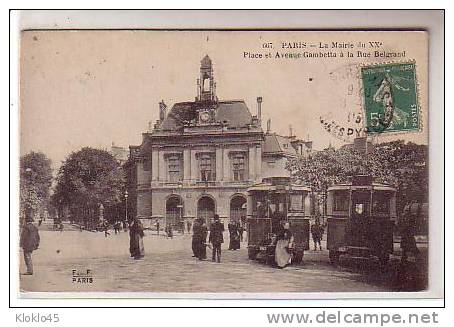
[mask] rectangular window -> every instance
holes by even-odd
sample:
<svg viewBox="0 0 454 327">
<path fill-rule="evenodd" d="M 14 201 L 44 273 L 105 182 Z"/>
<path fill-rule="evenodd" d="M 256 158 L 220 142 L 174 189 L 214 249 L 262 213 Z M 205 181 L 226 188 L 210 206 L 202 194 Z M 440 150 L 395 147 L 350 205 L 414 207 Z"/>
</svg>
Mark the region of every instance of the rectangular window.
<svg viewBox="0 0 454 327">
<path fill-rule="evenodd" d="M 390 214 L 390 209 L 391 193 L 387 192 L 384 192 L 376 191 L 373 193 L 372 210 L 373 213 Z"/>
<path fill-rule="evenodd" d="M 233 175 L 232 173 L 232 175 L 235 182 L 239 182 L 247 180 L 246 179 L 246 170 L 245 155 L 243 154 L 234 154 L 231 158 Z"/>
<path fill-rule="evenodd" d="M 181 156 L 177 155 L 167 156 L 168 181 L 171 182 L 178 182 L 182 180 L 181 168 L 182 164 Z"/>
<path fill-rule="evenodd" d="M 344 192 L 334 192 L 334 211 L 348 211 L 349 205 L 349 193 L 346 191 L 342 191 Z"/>
<path fill-rule="evenodd" d="M 203 181 L 214 181 L 216 177 L 215 176 L 215 170 L 214 159 L 211 154 L 203 154 L 199 156 L 199 162 L 200 180 Z"/>
</svg>

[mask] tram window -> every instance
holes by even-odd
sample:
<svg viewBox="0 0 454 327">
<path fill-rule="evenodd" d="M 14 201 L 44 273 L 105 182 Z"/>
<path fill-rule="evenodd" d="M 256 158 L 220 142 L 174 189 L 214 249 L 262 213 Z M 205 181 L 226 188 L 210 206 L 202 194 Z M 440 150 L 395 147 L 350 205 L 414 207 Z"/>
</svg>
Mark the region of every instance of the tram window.
<svg viewBox="0 0 454 327">
<path fill-rule="evenodd" d="M 386 192 L 374 192 L 373 196 L 372 207 L 372 211 L 375 213 L 389 214 L 390 212 L 390 200 L 391 196 L 390 193 Z"/>
<path fill-rule="evenodd" d="M 290 197 L 290 210 L 293 211 L 302 211 L 303 209 L 303 196 L 300 194 L 291 194 Z"/>
<path fill-rule="evenodd" d="M 265 197 L 258 195 L 260 194 L 255 194 L 252 199 L 253 199 L 252 204 L 253 215 L 256 216 L 260 216 L 262 217 L 267 216 L 267 210 L 266 201 Z"/>
<path fill-rule="evenodd" d="M 269 205 L 270 213 L 271 214 L 275 214 L 277 210 L 276 204 L 272 203 Z"/>
<path fill-rule="evenodd" d="M 334 192 L 334 211 L 348 211 L 349 205 L 349 194 L 346 192 Z"/>
</svg>

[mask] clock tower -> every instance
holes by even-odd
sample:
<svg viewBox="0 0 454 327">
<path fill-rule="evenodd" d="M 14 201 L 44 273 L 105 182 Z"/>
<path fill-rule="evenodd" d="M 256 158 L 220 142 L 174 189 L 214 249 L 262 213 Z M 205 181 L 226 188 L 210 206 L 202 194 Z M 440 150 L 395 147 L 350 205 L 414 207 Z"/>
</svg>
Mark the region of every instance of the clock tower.
<svg viewBox="0 0 454 327">
<path fill-rule="evenodd" d="M 216 84 L 214 81 L 214 76 L 213 72 L 212 61 L 207 54 L 201 61 L 200 73 L 200 77 L 197 81 L 198 91 L 198 95 L 196 100 L 202 102 L 217 102 L 216 92 Z"/>
</svg>

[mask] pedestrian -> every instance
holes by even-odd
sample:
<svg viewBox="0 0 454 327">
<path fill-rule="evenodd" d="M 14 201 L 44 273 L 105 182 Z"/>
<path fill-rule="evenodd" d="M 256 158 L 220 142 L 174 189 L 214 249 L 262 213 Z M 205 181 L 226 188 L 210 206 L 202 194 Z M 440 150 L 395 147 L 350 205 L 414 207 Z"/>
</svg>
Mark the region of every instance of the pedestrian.
<svg viewBox="0 0 454 327">
<path fill-rule="evenodd" d="M 104 232 L 106 239 L 108 235 L 110 235 L 109 231 L 108 233 L 109 226 L 107 220 L 104 220 L 102 224 L 104 231 Z"/>
<path fill-rule="evenodd" d="M 189 219 L 186 224 L 187 228 L 188 235 L 190 233 L 191 229 L 191 222 Z"/>
<path fill-rule="evenodd" d="M 160 223 L 158 219 L 156 222 L 157 235 L 161 234 L 160 233 Z"/>
<path fill-rule="evenodd" d="M 116 220 L 118 221 L 115 221 L 113 228 L 114 226 L 114 230 L 115 234 L 119 233 L 120 231 L 121 225 L 120 221 Z"/>
<path fill-rule="evenodd" d="M 169 222 L 166 226 L 165 230 L 167 238 L 169 238 L 173 239 L 173 231 L 172 226 Z"/>
<path fill-rule="evenodd" d="M 201 220 L 197 218 L 194 222 L 193 228 L 192 245 L 193 257 L 199 258 L 200 250 L 200 244 L 202 237 L 201 231 L 202 225 Z"/>
<path fill-rule="evenodd" d="M 220 222 L 219 215 L 215 214 L 214 217 L 214 222 L 211 224 L 210 229 L 209 241 L 212 245 L 212 261 L 220 263 L 221 257 L 221 244 L 222 244 L 224 240 L 223 239 L 224 225 Z"/>
<path fill-rule="evenodd" d="M 228 250 L 232 250 L 233 246 L 232 245 L 232 241 L 233 237 L 232 236 L 233 230 L 234 226 L 233 228 L 233 223 L 231 222 L 229 222 L 227 226 L 228 228 L 230 238 L 229 239 L 229 245 Z"/>
<path fill-rule="evenodd" d="M 135 218 L 129 223 L 130 243 L 130 251 L 131 257 L 132 257 L 136 260 L 143 258 L 145 253 L 144 248 L 143 239 L 144 235 L 143 228 L 142 224 L 139 219 Z"/>
<path fill-rule="evenodd" d="M 317 244 L 319 245 L 319 249 L 322 250 L 321 242 L 323 235 L 323 228 L 320 224 L 319 220 L 317 218 L 314 223 L 314 224 L 311 225 L 311 233 L 314 244 L 314 249 L 316 252 L 317 248 Z"/>
<path fill-rule="evenodd" d="M 242 223 L 239 223 L 238 226 L 238 230 L 239 238 L 240 242 L 243 242 L 244 240 L 243 234 L 244 232 L 244 227 Z"/>
<path fill-rule="evenodd" d="M 234 250 L 240 249 L 241 245 L 241 236 L 242 232 L 241 230 L 241 226 L 239 222 L 236 222 L 235 226 L 236 228 L 237 234 L 236 232 L 235 240 L 233 246 L 234 244 Z"/>
<path fill-rule="evenodd" d="M 293 234 L 290 230 L 290 226 L 289 222 L 285 222 L 281 231 L 277 234 L 276 239 L 275 260 L 277 267 L 282 269 L 286 266 L 291 263 L 292 257 L 293 243 L 294 241 Z"/>
<path fill-rule="evenodd" d="M 193 257 L 197 258 L 200 260 L 204 259 L 202 247 L 203 249 L 205 246 L 206 240 L 206 236 L 205 232 L 203 228 L 203 221 L 201 218 L 197 218 L 194 222 L 194 226 L 192 228 L 192 249 Z"/>
<path fill-rule="evenodd" d="M 58 217 L 54 219 L 53 228 L 54 230 L 58 230 L 60 229 L 61 219 Z"/>
<path fill-rule="evenodd" d="M 235 223 L 229 223 L 228 226 L 229 234 L 230 238 L 229 243 L 229 250 L 236 250 L 240 248 L 240 238 L 239 234 L 238 227 Z"/>
<path fill-rule="evenodd" d="M 415 201 L 413 201 L 405 206 L 403 212 L 402 217 L 399 223 L 399 227 L 401 238 L 401 250 L 402 248 L 401 262 L 404 263 L 407 261 L 409 253 L 413 254 L 417 260 L 419 258 L 420 252 L 417 247 L 415 237 L 416 231 L 417 217 L 419 216 L 421 208 L 420 204 Z"/>
<path fill-rule="evenodd" d="M 28 212 L 25 219 L 26 223 L 23 227 L 20 238 L 20 246 L 23 250 L 24 259 L 27 271 L 23 275 L 33 275 L 33 271 L 32 252 L 38 249 L 40 241 L 39 233 L 37 227 L 33 223 L 33 219 Z"/>
<path fill-rule="evenodd" d="M 207 257 L 206 249 L 207 245 L 206 241 L 208 233 L 208 229 L 206 224 L 204 220 L 202 218 L 201 220 L 201 225 L 200 229 L 201 237 L 200 241 L 198 245 L 199 249 L 199 260 L 205 260 Z"/>
</svg>

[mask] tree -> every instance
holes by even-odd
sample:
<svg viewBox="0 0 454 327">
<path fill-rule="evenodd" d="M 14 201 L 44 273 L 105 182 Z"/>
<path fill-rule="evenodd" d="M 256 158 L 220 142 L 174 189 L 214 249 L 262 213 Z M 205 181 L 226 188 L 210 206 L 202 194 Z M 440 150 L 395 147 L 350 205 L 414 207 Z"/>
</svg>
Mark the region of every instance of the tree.
<svg viewBox="0 0 454 327">
<path fill-rule="evenodd" d="M 413 199 L 422 202 L 427 202 L 428 192 L 427 146 L 401 141 L 394 141 L 374 145 L 372 150 L 367 155 L 363 152 L 357 151 L 351 144 L 336 150 L 332 148 L 317 152 L 306 157 L 289 160 L 288 167 L 295 182 L 311 186 L 314 191 L 324 193 L 330 185 L 348 182 L 351 176 L 362 174 L 371 174 L 377 182 L 388 184 L 397 188 L 397 209 L 400 213 L 404 205 Z"/>
<path fill-rule="evenodd" d="M 33 216 L 40 210 L 42 210 L 48 206 L 49 195 L 52 182 L 52 175 L 51 160 L 42 153 L 40 152 L 30 152 L 20 158 L 20 205 L 21 219 L 24 215 L 28 210 Z"/>
<path fill-rule="evenodd" d="M 101 205 L 106 209 L 116 206 L 121 202 L 125 187 L 125 179 L 124 172 L 119 164 L 112 155 L 107 152 L 107 151 L 85 147 L 78 151 L 71 153 L 60 168 L 58 173 L 56 186 L 52 201 L 61 213 L 63 208 L 68 208 L 72 219 L 85 222 L 85 224 L 93 224 L 98 217 L 96 216 Z"/>
</svg>

